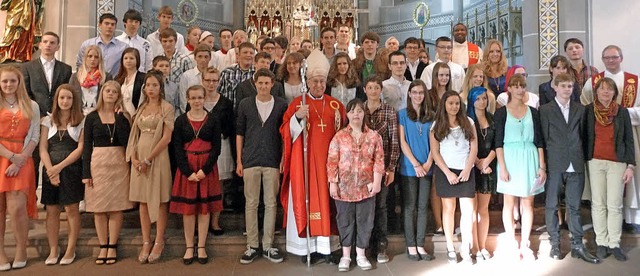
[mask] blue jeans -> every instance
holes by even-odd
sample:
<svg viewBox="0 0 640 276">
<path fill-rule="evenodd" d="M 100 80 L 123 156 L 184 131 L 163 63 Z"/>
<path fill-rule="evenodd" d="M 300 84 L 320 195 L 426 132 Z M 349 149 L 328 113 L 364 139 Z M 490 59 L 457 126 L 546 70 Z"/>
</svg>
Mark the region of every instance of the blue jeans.
<svg viewBox="0 0 640 276">
<path fill-rule="evenodd" d="M 404 228 L 406 244 L 407 247 L 424 246 L 426 228 L 427 224 L 427 210 L 429 202 L 431 187 L 431 180 L 432 176 L 429 175 L 424 177 L 406 176 L 401 176 L 402 182 L 403 207 L 404 219 Z M 414 218 L 416 207 L 418 211 L 417 214 L 416 225 L 414 225 Z"/>
</svg>

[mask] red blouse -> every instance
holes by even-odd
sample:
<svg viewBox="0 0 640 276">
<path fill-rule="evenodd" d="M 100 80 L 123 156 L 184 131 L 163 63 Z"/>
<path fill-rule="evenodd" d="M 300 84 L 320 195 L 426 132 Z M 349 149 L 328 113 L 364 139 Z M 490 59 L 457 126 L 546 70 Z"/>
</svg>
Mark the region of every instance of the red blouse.
<svg viewBox="0 0 640 276">
<path fill-rule="evenodd" d="M 367 184 L 373 183 L 374 179 L 374 172 L 385 174 L 384 155 L 381 136 L 375 131 L 373 131 L 366 127 L 358 142 L 351 134 L 352 128 L 347 126 L 336 133 L 331 142 L 329 148 L 327 162 L 327 174 L 329 183 L 337 183 L 339 188 L 338 197 L 333 198 L 340 201 L 357 202 L 375 195 L 368 192 Z"/>
</svg>

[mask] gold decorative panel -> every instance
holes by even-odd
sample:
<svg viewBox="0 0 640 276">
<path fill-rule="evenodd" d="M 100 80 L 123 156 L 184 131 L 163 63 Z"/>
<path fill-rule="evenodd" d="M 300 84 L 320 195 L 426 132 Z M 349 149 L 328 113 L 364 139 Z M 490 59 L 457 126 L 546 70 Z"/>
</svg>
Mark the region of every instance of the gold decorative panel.
<svg viewBox="0 0 640 276">
<path fill-rule="evenodd" d="M 559 53 L 558 18 L 558 0 L 539 0 L 538 4 L 539 12 L 539 44 L 540 48 L 539 55 L 539 66 L 540 70 L 548 69 L 551 58 Z"/>
<path fill-rule="evenodd" d="M 352 27 L 352 35 L 357 25 L 357 13 L 352 0 L 247 0 L 245 6 L 245 28 L 249 37 L 250 42 L 254 43 L 258 36 L 265 35 L 272 37 L 283 35 L 290 39 L 295 36 L 304 39 L 316 40 L 319 31 L 325 27 L 335 27 L 339 24 L 346 24 Z"/>
</svg>

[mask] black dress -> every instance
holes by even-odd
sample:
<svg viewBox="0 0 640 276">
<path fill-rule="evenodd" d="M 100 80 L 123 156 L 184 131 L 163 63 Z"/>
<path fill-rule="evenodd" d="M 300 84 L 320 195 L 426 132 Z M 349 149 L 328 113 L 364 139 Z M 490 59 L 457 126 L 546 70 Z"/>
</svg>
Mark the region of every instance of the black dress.
<svg viewBox="0 0 640 276">
<path fill-rule="evenodd" d="M 477 136 L 478 151 L 477 155 L 479 159 L 486 158 L 492 150 L 495 150 L 494 144 L 495 128 L 493 121 L 493 116 L 487 112 L 488 127 L 484 129 L 480 129 L 480 125 L 476 120 L 475 125 Z M 496 162 L 497 158 L 494 159 L 489 166 L 492 171 L 490 174 L 482 174 L 478 168 L 474 167 L 476 186 L 476 192 L 484 194 L 496 194 L 497 183 L 496 172 Z"/>
<path fill-rule="evenodd" d="M 67 205 L 80 202 L 84 197 L 84 185 L 82 182 L 82 161 L 80 158 L 60 171 L 60 182 L 59 186 L 53 186 L 50 181 L 49 177 L 44 172 L 42 176 L 42 188 L 41 203 L 45 205 Z M 52 165 L 56 165 L 68 157 L 70 153 L 77 149 L 78 143 L 70 135 L 68 131 L 64 131 L 52 136 L 48 140 L 48 151 Z M 62 138 L 59 136 L 62 132 Z"/>
</svg>

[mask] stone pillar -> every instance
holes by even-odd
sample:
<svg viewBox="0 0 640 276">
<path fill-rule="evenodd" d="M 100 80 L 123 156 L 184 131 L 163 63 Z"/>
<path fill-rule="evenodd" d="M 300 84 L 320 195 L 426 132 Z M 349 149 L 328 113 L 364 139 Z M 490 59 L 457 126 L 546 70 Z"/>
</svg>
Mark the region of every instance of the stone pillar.
<svg viewBox="0 0 640 276">
<path fill-rule="evenodd" d="M 453 24 L 454 24 L 462 22 L 464 23 L 463 10 L 463 0 L 453 0 Z"/>
<path fill-rule="evenodd" d="M 372 22 L 377 22 L 378 12 L 368 8 L 376 8 L 380 6 L 374 5 L 370 5 L 369 1 L 364 1 L 360 0 L 358 3 L 357 9 L 369 9 L 369 13 L 360 13 L 357 18 L 358 18 L 358 27 L 357 34 L 360 36 L 366 32 L 369 31 L 369 27 Z M 360 37 L 356 37 L 356 42 L 357 40 L 359 45 Z"/>
<path fill-rule="evenodd" d="M 551 58 L 559 53 L 558 10 L 558 0 L 540 0 L 536 1 L 522 1 L 522 20 L 523 46 L 524 61 L 522 65 L 526 68 L 528 74 L 527 85 L 529 91 L 536 92 L 538 84 L 548 81 L 549 77 L 549 72 L 548 65 Z"/>
<path fill-rule="evenodd" d="M 232 3 L 227 3 L 232 1 L 226 1 L 225 6 L 232 5 L 233 9 L 232 19 L 233 28 L 236 29 L 244 29 L 244 17 L 245 17 L 244 13 L 245 1 L 243 0 L 237 0 Z M 229 21 L 225 20 L 225 24 L 226 23 L 232 20 L 229 20 Z"/>
<path fill-rule="evenodd" d="M 96 36 L 97 22 L 96 13 L 87 11 L 97 11 L 96 1 L 76 0 L 67 0 L 65 1 L 57 1 L 57 5 L 51 3 L 47 5 L 45 13 L 45 21 L 48 24 L 58 24 L 56 25 L 47 25 L 46 30 L 56 30 L 61 38 L 61 46 L 58 55 L 63 62 L 71 65 L 75 69 L 76 56 L 83 41 L 91 37 Z M 54 12 L 57 7 L 58 12 Z"/>
</svg>

